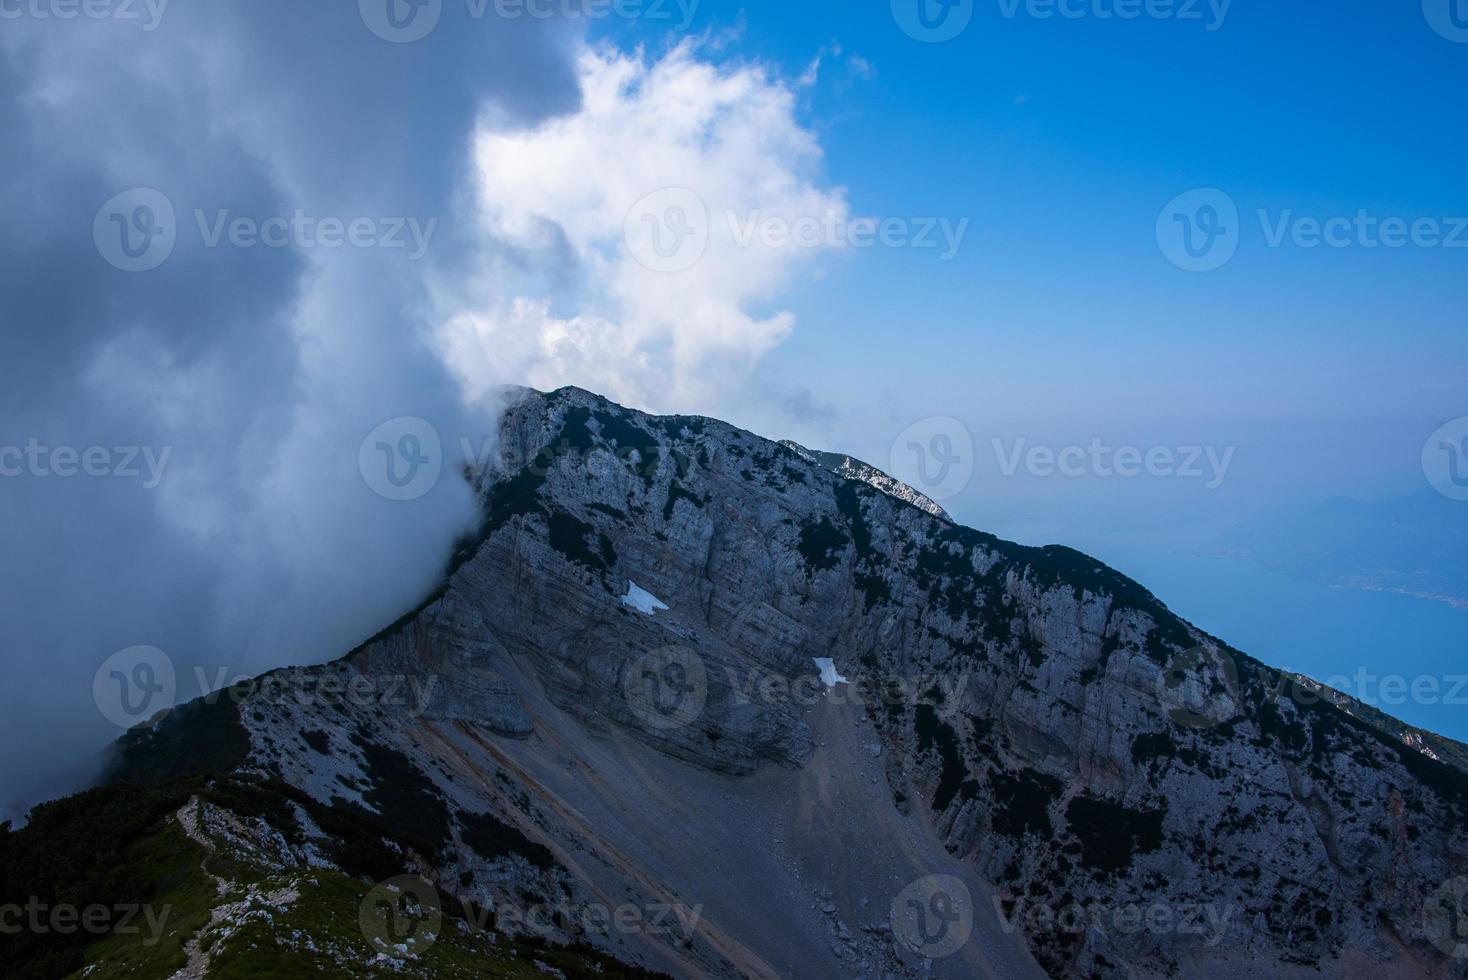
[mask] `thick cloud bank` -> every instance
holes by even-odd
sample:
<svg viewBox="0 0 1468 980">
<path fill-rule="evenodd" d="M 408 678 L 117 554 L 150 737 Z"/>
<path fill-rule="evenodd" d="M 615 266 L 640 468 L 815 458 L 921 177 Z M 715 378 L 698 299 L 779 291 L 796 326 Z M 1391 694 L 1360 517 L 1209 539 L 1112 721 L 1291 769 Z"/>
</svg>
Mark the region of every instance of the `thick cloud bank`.
<svg viewBox="0 0 1468 980">
<path fill-rule="evenodd" d="M 769 311 L 780 289 L 819 248 L 770 245 L 724 216 L 845 214 L 841 193 L 819 187 L 817 141 L 798 124 L 793 89 L 759 66 L 715 66 L 689 41 L 658 57 L 587 46 L 581 24 L 475 15 L 475 5 L 429 4 L 432 23 L 381 18 L 377 0 L 348 4 L 178 0 L 65 20 L 32 3 L 0 31 L 0 158 L 9 177 L 0 190 L 11 234 L 0 238 L 0 409 L 0 598 L 8 682 L 0 696 L 0 816 L 84 783 L 119 728 L 241 676 L 336 656 L 399 614 L 432 586 L 453 539 L 473 517 L 457 465 L 486 449 L 498 383 L 585 384 L 646 405 L 708 408 L 716 384 L 736 380 L 791 329 L 790 315 Z M 696 208 L 695 261 L 678 248 Z"/>
<path fill-rule="evenodd" d="M 578 106 L 573 33 L 557 23 L 484 19 L 455 23 L 452 4 L 431 36 L 401 44 L 375 34 L 357 4 L 178 0 L 154 18 L 46 16 L 46 4 L 28 5 L 0 31 L 0 158 L 8 175 L 0 194 L 13 233 L 0 238 L 0 354 L 8 379 L 0 389 L 0 596 L 8 683 L 0 697 L 0 807 L 8 813 L 87 778 L 100 748 L 118 734 L 116 698 L 140 699 L 171 668 L 178 698 L 193 697 L 216 679 L 335 656 L 379 627 L 434 581 L 452 539 L 470 518 L 469 495 L 452 473 L 459 440 L 490 431 L 491 411 L 469 404 L 426 340 L 428 274 L 455 276 L 464 237 L 455 196 L 471 171 L 471 133 L 481 111 L 527 126 Z M 426 419 L 443 438 L 442 476 L 414 500 L 379 492 L 358 455 L 369 432 L 398 415 Z M 134 689 L 109 693 L 110 669 L 94 691 L 94 674 L 117 650 L 156 646 L 168 660 L 119 670 Z M 381 440 L 397 452 L 400 432 Z"/>
</svg>

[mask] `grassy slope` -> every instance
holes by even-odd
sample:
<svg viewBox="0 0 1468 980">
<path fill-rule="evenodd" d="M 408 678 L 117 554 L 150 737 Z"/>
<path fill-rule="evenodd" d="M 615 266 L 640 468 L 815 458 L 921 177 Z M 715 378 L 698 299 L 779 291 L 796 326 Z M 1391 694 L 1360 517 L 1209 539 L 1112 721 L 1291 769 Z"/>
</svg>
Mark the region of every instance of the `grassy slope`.
<svg viewBox="0 0 1468 980">
<path fill-rule="evenodd" d="M 212 835 L 208 851 L 188 835 L 173 814 L 195 796 L 229 812 L 245 824 L 263 821 L 292 841 L 300 840 L 290 805 L 300 803 L 279 786 L 250 780 L 195 777 L 156 786 L 118 783 L 38 807 L 25 829 L 0 828 L 0 906 L 36 897 L 48 907 L 146 904 L 161 927 L 155 930 L 139 915 L 136 931 L 94 933 L 23 930 L 0 941 L 0 976 L 28 980 L 86 976 L 87 980 L 169 977 L 188 963 L 186 944 L 197 935 L 209 956 L 208 977 L 230 980 L 282 977 L 469 977 L 545 978 L 536 960 L 575 978 L 643 978 L 651 975 L 587 947 L 558 947 L 494 933 L 492 917 L 444 898 L 443 919 L 434 941 L 414 948 L 415 957 L 396 963 L 373 963 L 382 947 L 364 933 L 358 914 L 373 888 L 373 876 L 364 872 L 279 865 Z M 332 858 L 348 865 L 383 842 L 376 829 L 336 822 L 342 838 L 322 845 Z M 236 906 L 221 922 L 210 923 L 215 909 Z"/>
</svg>

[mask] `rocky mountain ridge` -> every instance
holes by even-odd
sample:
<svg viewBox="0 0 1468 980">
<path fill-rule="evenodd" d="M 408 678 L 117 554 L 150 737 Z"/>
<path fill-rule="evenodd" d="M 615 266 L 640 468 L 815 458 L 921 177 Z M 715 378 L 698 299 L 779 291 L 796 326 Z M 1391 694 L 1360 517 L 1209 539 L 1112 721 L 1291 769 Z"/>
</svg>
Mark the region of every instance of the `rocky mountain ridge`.
<svg viewBox="0 0 1468 980">
<path fill-rule="evenodd" d="M 585 941 L 628 964 L 680 976 L 1336 976 L 1465 977 L 1468 967 L 1448 913 L 1468 864 L 1468 776 L 1180 620 L 1137 583 L 1068 548 L 1025 548 L 955 524 L 938 508 L 800 448 L 774 443 L 710 419 L 643 416 L 576 389 L 524 394 L 504 415 L 498 465 L 470 476 L 483 501 L 481 527 L 458 548 L 442 587 L 424 604 L 335 664 L 283 671 L 232 701 L 192 706 L 124 741 L 118 775 L 162 779 L 203 771 L 278 782 L 324 807 L 374 822 L 399 848 L 404 866 L 445 894 L 500 912 L 547 905 L 563 913 L 535 926 L 537 938 Z M 583 928 L 585 908 L 699 909 L 687 933 Z M 818 659 L 847 680 L 828 687 Z"/>
</svg>

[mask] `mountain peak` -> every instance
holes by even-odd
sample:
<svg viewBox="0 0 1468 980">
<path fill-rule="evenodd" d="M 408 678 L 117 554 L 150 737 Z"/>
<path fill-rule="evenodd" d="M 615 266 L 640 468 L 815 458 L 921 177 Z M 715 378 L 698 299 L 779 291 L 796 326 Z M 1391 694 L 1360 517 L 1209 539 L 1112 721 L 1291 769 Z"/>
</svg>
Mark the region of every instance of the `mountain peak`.
<svg viewBox="0 0 1468 980">
<path fill-rule="evenodd" d="M 341 661 L 287 672 L 236 705 L 191 706 L 123 743 L 124 773 L 177 780 L 196 762 L 181 746 L 216 745 L 207 771 L 268 779 L 309 801 L 310 824 L 276 829 L 340 856 L 315 807 L 342 813 L 387 841 L 442 894 L 477 908 L 516 909 L 533 896 L 576 920 L 610 895 L 635 905 L 699 908 L 696 925 L 678 936 L 544 926 L 539 938 L 584 943 L 628 965 L 683 976 L 1205 976 L 1255 968 L 1260 976 L 1350 976 L 1364 963 L 1387 976 L 1449 976 L 1456 965 L 1425 911 L 1464 865 L 1468 778 L 1419 739 L 1248 657 L 1177 618 L 1144 587 L 1070 548 L 1028 548 L 952 523 L 854 460 L 769 441 L 712 418 L 647 416 L 576 388 L 517 399 L 500 424 L 501 460 L 477 477 L 483 521 L 429 601 Z M 936 885 L 961 910 L 962 942 L 940 950 L 907 911 L 931 900 Z M 1207 929 L 1119 929 L 1129 911 L 1160 906 Z M 267 693 L 354 689 L 370 696 L 331 703 Z M 514 847 L 482 848 L 485 826 Z M 1059 913 L 1081 917 L 1078 931 L 1053 926 Z M 505 935 L 527 935 L 525 923 L 505 921 Z"/>
</svg>

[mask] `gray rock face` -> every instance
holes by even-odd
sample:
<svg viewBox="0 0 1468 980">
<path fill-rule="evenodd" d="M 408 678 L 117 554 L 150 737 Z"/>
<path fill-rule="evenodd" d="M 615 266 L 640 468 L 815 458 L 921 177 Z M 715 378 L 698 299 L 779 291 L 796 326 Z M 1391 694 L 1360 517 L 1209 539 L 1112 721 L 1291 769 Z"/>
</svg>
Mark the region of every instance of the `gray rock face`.
<svg viewBox="0 0 1468 980">
<path fill-rule="evenodd" d="M 325 799 L 371 779 L 313 757 L 288 733 L 330 726 L 339 756 L 363 733 L 408 758 L 454 811 L 495 812 L 554 853 L 560 869 L 544 881 L 570 901 L 623 893 L 670 896 L 708 908 L 693 938 L 593 937 L 623 955 L 681 975 L 935 975 L 1170 976 L 1468 976 L 1468 950 L 1444 924 L 1444 896 L 1468 869 L 1468 776 L 1441 761 L 1452 743 L 1410 743 L 1181 621 L 1138 584 L 1068 548 L 1024 548 L 967 528 L 866 474 L 850 480 L 808 451 L 767 441 L 714 420 L 642 416 L 575 389 L 525 395 L 502 420 L 503 460 L 473 478 L 484 499 L 483 523 L 435 599 L 325 672 L 410 680 L 421 698 L 314 713 L 293 703 L 246 706 L 253 763 Z M 895 904 L 914 877 L 941 872 L 971 882 L 974 941 L 938 957 L 903 939 Z M 471 859 L 454 824 L 455 858 L 437 866 L 446 887 L 473 869 L 475 901 L 503 900 L 531 872 Z M 692 865 L 747 832 L 763 844 L 705 872 Z M 765 909 L 729 898 L 758 880 L 771 890 Z M 827 691 L 814 660 L 829 657 L 846 681 Z M 668 607 L 646 612 L 626 600 L 635 584 Z"/>
<path fill-rule="evenodd" d="M 823 467 L 844 478 L 864 482 L 900 500 L 907 502 L 932 515 L 947 520 L 952 519 L 940 505 L 924 494 L 871 465 L 844 454 L 809 450 L 790 440 L 782 440 L 780 444 L 796 452 L 807 460 Z"/>
<path fill-rule="evenodd" d="M 415 709 L 427 720 L 439 722 L 463 721 L 505 736 L 528 736 L 534 729 L 517 692 L 504 678 L 489 667 L 494 649 L 480 612 L 450 589 L 392 632 L 380 637 L 352 657 L 360 672 L 370 677 L 413 676 L 430 680 L 416 691 Z M 452 677 L 451 685 L 439 679 Z"/>
</svg>

